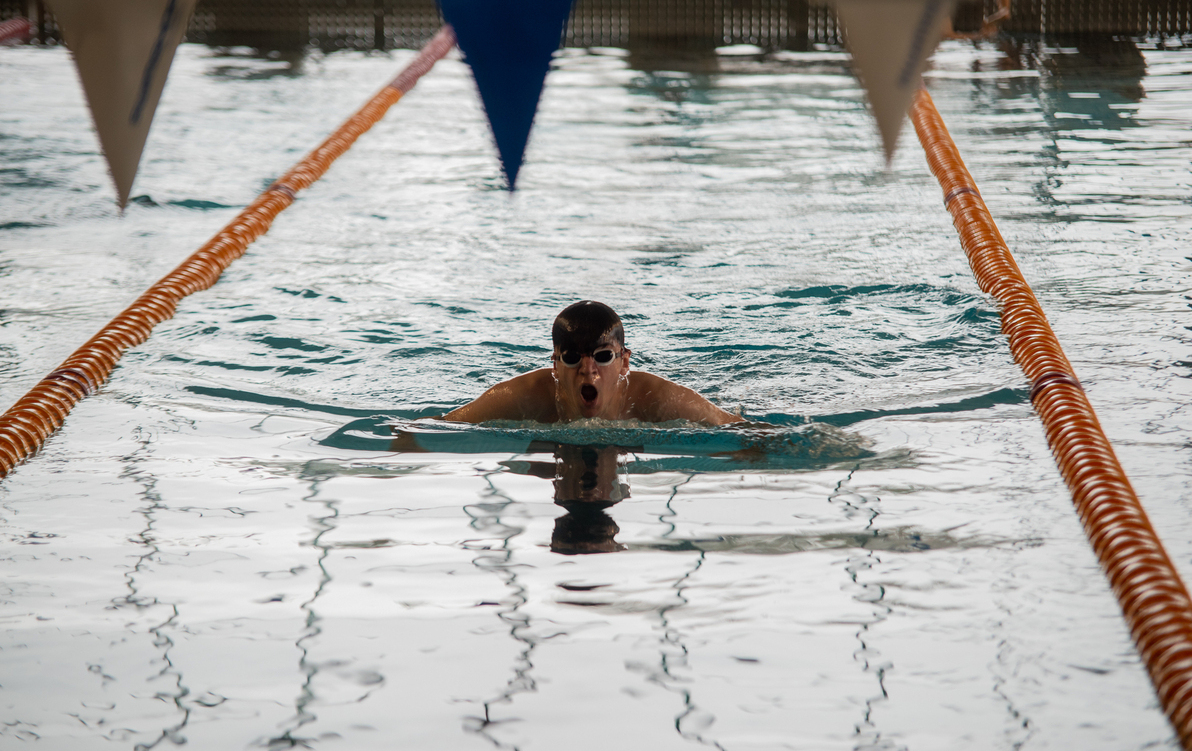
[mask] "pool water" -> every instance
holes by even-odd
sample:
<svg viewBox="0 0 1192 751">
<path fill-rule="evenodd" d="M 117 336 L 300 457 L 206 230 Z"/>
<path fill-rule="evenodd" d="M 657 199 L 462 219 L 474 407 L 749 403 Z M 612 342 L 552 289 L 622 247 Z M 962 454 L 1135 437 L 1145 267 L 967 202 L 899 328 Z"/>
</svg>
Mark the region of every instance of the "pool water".
<svg viewBox="0 0 1192 751">
<path fill-rule="evenodd" d="M 0 746 L 26 748 L 318 748 L 1123 749 L 1177 748 L 1059 477 L 999 328 L 996 306 L 977 289 L 909 124 L 888 167 L 845 55 L 835 50 L 764 55 L 740 46 L 696 59 L 603 49 L 558 54 L 515 194 L 506 193 L 466 65 L 448 58 L 287 211 L 213 289 L 190 297 L 34 457 L 0 484 L 3 566 L 0 607 Z M 1186 578 L 1192 574 L 1192 327 L 1189 316 L 1192 233 L 1192 53 L 1176 39 L 1160 42 L 945 42 L 926 80 L 1008 242 L 1049 315 L 1167 549 Z M 67 52 L 58 48 L 0 48 L 0 397 L 7 406 L 226 222 L 398 71 L 413 53 L 270 56 L 184 44 L 178 52 L 127 211 L 119 215 Z M 711 430 L 688 425 L 464 426 L 420 420 L 465 402 L 496 381 L 549 363 L 549 323 L 562 306 L 581 298 L 605 300 L 623 314 L 635 366 L 675 379 L 769 427 Z"/>
</svg>

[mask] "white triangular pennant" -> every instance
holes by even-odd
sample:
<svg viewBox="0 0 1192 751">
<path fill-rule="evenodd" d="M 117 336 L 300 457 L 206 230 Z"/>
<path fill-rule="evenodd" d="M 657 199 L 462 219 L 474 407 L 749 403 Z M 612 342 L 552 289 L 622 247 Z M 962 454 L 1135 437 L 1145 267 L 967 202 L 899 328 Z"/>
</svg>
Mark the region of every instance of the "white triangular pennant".
<svg viewBox="0 0 1192 751">
<path fill-rule="evenodd" d="M 921 84 L 921 75 L 942 34 L 944 19 L 951 16 L 955 0 L 836 0 L 838 17 L 845 31 L 846 43 L 853 57 L 855 71 L 866 90 L 873 113 L 878 125 L 887 159 L 892 157 L 903 121 L 914 94 Z"/>
<path fill-rule="evenodd" d="M 181 40 L 197 0 L 48 0 L 67 45 L 73 54 L 79 75 L 116 188 L 121 209 L 126 205 L 151 123 L 177 46 Z"/>
</svg>

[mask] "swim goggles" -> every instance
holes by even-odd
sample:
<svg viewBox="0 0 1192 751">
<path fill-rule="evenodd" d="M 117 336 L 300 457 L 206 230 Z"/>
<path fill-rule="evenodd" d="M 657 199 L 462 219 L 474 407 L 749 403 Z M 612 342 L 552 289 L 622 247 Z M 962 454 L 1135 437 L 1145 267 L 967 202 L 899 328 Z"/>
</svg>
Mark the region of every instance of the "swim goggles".
<svg viewBox="0 0 1192 751">
<path fill-rule="evenodd" d="M 615 352 L 610 348 L 603 348 L 590 353 L 590 355 L 596 364 L 602 366 L 610 365 L 622 352 Z M 558 355 L 558 358 L 566 368 L 575 368 L 579 366 L 584 355 L 574 350 L 567 350 Z"/>
</svg>

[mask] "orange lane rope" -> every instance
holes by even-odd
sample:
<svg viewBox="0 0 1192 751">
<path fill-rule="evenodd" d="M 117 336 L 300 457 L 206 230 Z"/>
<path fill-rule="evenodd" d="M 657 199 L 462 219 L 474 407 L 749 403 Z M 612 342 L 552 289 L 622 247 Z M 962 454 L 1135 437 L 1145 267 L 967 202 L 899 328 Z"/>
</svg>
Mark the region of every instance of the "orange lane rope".
<svg viewBox="0 0 1192 751">
<path fill-rule="evenodd" d="M 1192 600 L 1150 523 L 1036 299 L 1012 257 L 928 93 L 922 88 L 911 106 L 911 117 L 931 170 L 939 182 L 965 252 L 981 289 L 996 298 L 1002 305 L 1002 327 L 1015 358 L 1032 384 L 1029 398 L 1043 421 L 1047 438 L 1061 472 L 1070 489 L 1085 530 L 1118 599 L 1161 702 L 1185 749 L 1192 751 Z"/>
<path fill-rule="evenodd" d="M 210 241 L 153 286 L 45 378 L 0 417 L 0 477 L 6 476 L 15 466 L 34 453 L 61 424 L 76 403 L 94 391 L 106 380 L 125 350 L 144 342 L 157 324 L 173 316 L 178 302 L 184 297 L 212 286 L 231 262 L 243 255 L 250 244 L 269 229 L 274 218 L 292 203 L 297 192 L 310 186 L 324 174 L 332 162 L 350 148 L 356 139 L 374 125 L 426 72 L 456 44 L 452 29 L 445 25 L 398 76 L 344 123 L 317 148 L 274 183 Z"/>
</svg>

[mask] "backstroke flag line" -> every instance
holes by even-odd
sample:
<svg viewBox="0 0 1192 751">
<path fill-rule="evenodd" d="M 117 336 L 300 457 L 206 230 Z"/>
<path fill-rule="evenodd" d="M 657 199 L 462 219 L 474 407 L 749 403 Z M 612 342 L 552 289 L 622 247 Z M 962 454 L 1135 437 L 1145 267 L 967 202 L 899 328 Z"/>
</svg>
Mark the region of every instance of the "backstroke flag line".
<svg viewBox="0 0 1192 751">
<path fill-rule="evenodd" d="M 510 190 L 514 189 L 552 54 L 559 47 L 573 0 L 439 0 L 445 21 L 452 26 L 465 59 L 471 68 L 490 123 Z"/>
<path fill-rule="evenodd" d="M 914 95 L 921 85 L 921 75 L 930 56 L 940 41 L 944 21 L 953 12 L 954 0 L 835 0 L 839 19 L 845 30 L 845 40 L 854 61 L 855 72 L 866 90 L 873 114 L 877 122 L 887 160 L 892 158 L 899 133 Z"/>
<path fill-rule="evenodd" d="M 197 0 L 48 0 L 73 57 L 117 191 L 120 208 L 127 204 L 153 117 L 176 50 Z M 459 46 L 472 70 L 493 134 L 510 191 L 514 189 L 551 59 L 562 38 L 573 0 L 438 0 L 445 19 L 453 27 Z M 956 0 L 834 0 L 858 77 L 866 90 L 888 161 L 892 157 L 908 106 L 921 84 L 921 75 L 942 34 L 943 22 L 951 13 Z"/>
<path fill-rule="evenodd" d="M 72 52 L 102 147 L 115 183 L 119 204 L 122 209 L 127 203 L 153 117 L 177 46 L 181 40 L 197 0 L 48 0 L 67 46 Z"/>
</svg>

